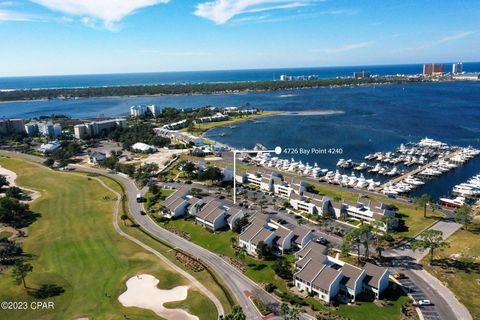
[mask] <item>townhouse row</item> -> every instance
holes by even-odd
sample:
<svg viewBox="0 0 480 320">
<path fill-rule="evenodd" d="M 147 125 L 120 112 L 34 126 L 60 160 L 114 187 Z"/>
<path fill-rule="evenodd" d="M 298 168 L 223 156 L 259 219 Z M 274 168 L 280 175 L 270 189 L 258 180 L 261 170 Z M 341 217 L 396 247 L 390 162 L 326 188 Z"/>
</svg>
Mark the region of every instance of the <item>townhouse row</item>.
<svg viewBox="0 0 480 320">
<path fill-rule="evenodd" d="M 389 273 L 387 268 L 381 267 L 367 262 L 362 268 L 346 263 L 338 259 L 328 256 L 326 247 L 311 240 L 302 250 L 296 252 L 295 272 L 293 278 L 295 287 L 300 290 L 305 291 L 322 300 L 329 303 L 335 298 L 339 300 L 355 301 L 361 293 L 373 294 L 376 298 L 380 298 L 381 294 L 389 287 Z"/>
<path fill-rule="evenodd" d="M 195 222 L 213 231 L 233 228 L 235 221 L 245 216 L 245 212 L 240 207 L 234 206 L 228 206 L 212 197 L 199 198 L 191 194 L 191 188 L 186 186 L 179 189 L 167 198 L 163 203 L 164 211 L 163 216 L 173 219 L 183 217 L 187 215 L 195 217 Z"/>
</svg>

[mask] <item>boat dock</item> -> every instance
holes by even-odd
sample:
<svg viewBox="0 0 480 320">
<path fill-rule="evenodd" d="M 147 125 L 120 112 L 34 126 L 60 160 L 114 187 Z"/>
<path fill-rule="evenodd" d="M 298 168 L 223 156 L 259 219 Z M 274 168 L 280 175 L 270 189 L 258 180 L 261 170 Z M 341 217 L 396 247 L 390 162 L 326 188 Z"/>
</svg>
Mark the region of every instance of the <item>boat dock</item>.
<svg viewBox="0 0 480 320">
<path fill-rule="evenodd" d="M 451 152 L 447 155 L 444 157 L 439 158 L 426 164 L 415 169 L 411 171 L 408 171 L 397 177 L 391 180 L 390 180 L 376 188 L 375 191 L 380 192 L 386 187 L 400 182 L 407 178 L 407 177 L 415 175 L 425 170 L 437 165 L 439 162 L 451 159 L 457 155 L 461 154 L 464 150 L 460 148 Z"/>
</svg>

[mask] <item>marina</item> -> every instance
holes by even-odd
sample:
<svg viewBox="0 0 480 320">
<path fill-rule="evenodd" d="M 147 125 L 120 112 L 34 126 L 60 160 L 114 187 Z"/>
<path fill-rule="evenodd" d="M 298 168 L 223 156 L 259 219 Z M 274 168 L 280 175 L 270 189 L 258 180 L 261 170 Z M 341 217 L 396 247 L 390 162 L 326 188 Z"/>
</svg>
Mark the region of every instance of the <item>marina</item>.
<svg viewBox="0 0 480 320">
<path fill-rule="evenodd" d="M 377 152 L 364 156 L 364 162 L 356 162 L 351 159 L 339 159 L 336 165 L 337 169 L 333 170 L 319 167 L 317 163 L 312 164 L 293 159 L 286 159 L 266 153 L 262 153 L 244 161 L 250 161 L 257 166 L 273 168 L 279 171 L 298 174 L 299 176 L 315 178 L 320 181 L 348 188 L 362 189 L 383 194 L 392 197 L 399 195 L 408 196 L 416 189 L 432 183 L 441 176 L 462 166 L 480 155 L 480 150 L 472 147 L 466 147 L 450 146 L 445 143 L 425 137 L 416 143 L 401 144 L 395 151 L 387 152 Z M 452 206 L 458 206 L 464 203 L 466 198 L 475 198 L 480 195 L 480 176 L 476 175 L 467 182 L 454 186 L 452 194 L 459 197 L 453 199 L 445 198 L 440 198 L 440 203 Z"/>
</svg>

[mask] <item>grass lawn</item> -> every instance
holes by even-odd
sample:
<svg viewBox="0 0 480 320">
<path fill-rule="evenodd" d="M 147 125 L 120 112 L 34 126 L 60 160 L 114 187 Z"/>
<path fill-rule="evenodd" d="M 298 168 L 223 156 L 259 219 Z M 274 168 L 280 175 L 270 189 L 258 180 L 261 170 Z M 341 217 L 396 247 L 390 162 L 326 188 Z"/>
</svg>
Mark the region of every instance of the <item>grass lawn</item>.
<svg viewBox="0 0 480 320">
<path fill-rule="evenodd" d="M 385 320 L 395 320 L 400 319 L 401 310 L 403 305 L 410 301 L 410 298 L 404 294 L 402 290 L 395 284 L 391 282 L 389 290 L 385 292 L 386 297 L 388 301 L 385 305 L 378 305 L 370 301 L 366 302 L 360 301 L 354 306 L 340 305 L 336 313 L 352 320 L 362 320 L 366 319 Z"/>
<path fill-rule="evenodd" d="M 53 284 L 63 287 L 65 292 L 59 296 L 46 299 L 55 303 L 55 311 L 26 310 L 2 312 L 2 319 L 74 319 L 80 317 L 87 317 L 91 319 L 120 319 L 127 315 L 129 319 L 159 319 L 152 311 L 135 308 L 123 308 L 116 298 L 126 289 L 124 282 L 129 278 L 139 273 L 150 273 L 160 280 L 159 287 L 166 289 L 189 283 L 185 279 L 166 266 L 156 257 L 116 233 L 113 229 L 111 220 L 114 203 L 112 194 L 96 181 L 77 175 L 52 171 L 42 166 L 22 160 L 1 157 L 0 161 L 1 165 L 17 173 L 18 177 L 17 182 L 22 186 L 41 191 L 43 195 L 31 204 L 32 211 L 42 214 L 40 218 L 29 227 L 29 236 L 22 240 L 24 251 L 32 255 L 30 262 L 33 266 L 33 272 L 26 277 L 27 285 L 31 288 L 36 288 L 43 284 Z M 10 301 L 35 301 L 25 291 L 21 285 L 14 284 L 10 276 L 10 268 L 0 274 L 0 299 Z M 201 305 L 205 309 L 214 310 L 213 318 L 217 316 L 212 302 L 200 294 L 186 300 L 185 304 L 200 315 L 203 311 L 196 306 Z M 212 319 L 211 315 L 201 319 Z"/>
<path fill-rule="evenodd" d="M 237 123 L 244 122 L 246 121 L 263 117 L 277 115 L 282 113 L 278 111 L 261 111 L 254 115 L 236 116 L 231 116 L 229 120 L 224 121 L 204 123 L 196 124 L 194 130 L 192 134 L 200 135 L 206 131 L 212 128 L 222 126 L 233 125 Z M 188 128 L 184 128 L 180 130 L 186 132 Z"/>
<path fill-rule="evenodd" d="M 480 223 L 470 226 L 468 231 L 464 230 L 459 230 L 449 238 L 450 247 L 436 253 L 434 257 L 433 266 L 429 265 L 429 256 L 422 261 L 426 270 L 436 277 L 453 292 L 456 296 L 467 308 L 474 319 L 480 319 L 480 227 Z"/>
<path fill-rule="evenodd" d="M 235 252 L 230 243 L 230 239 L 238 235 L 231 230 L 218 232 L 214 234 L 201 226 L 194 223 L 193 220 L 187 220 L 179 219 L 168 222 L 164 226 L 168 228 L 174 228 L 189 233 L 191 237 L 191 241 L 215 253 L 233 258 L 235 258 Z M 247 256 L 245 262 L 248 268 L 245 274 L 247 276 L 258 283 L 274 283 L 280 290 L 286 290 L 286 282 L 277 276 L 272 267 L 275 261 L 263 261 Z"/>
</svg>

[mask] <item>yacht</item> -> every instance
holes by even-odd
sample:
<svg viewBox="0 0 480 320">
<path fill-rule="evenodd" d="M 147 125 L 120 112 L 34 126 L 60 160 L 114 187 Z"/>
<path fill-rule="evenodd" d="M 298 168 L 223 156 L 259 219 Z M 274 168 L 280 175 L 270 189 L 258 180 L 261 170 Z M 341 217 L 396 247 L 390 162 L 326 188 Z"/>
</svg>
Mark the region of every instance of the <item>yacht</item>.
<svg viewBox="0 0 480 320">
<path fill-rule="evenodd" d="M 457 197 L 453 199 L 447 198 L 440 198 L 439 200 L 440 204 L 451 207 L 459 207 L 465 204 L 465 198 L 463 197 Z"/>
<path fill-rule="evenodd" d="M 362 162 L 362 163 L 355 167 L 354 170 L 360 171 L 364 170 L 368 168 L 368 165 L 364 162 Z"/>
</svg>

